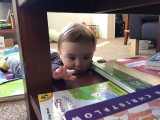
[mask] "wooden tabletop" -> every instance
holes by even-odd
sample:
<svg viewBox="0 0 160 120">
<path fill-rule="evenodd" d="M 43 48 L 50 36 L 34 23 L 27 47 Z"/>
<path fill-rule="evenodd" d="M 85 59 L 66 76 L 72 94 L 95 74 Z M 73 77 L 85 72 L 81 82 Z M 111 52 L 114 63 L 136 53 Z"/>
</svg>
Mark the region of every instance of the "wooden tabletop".
<svg viewBox="0 0 160 120">
<path fill-rule="evenodd" d="M 54 80 L 54 83 L 53 81 L 55 88 L 54 86 L 55 91 L 63 90 L 68 89 L 77 88 L 79 87 L 91 85 L 104 82 L 107 81 L 108 81 L 108 79 L 103 77 L 102 76 L 98 74 L 93 71 L 89 71 L 87 72 L 86 72 L 77 76 L 77 80 L 71 81 L 58 80 Z"/>
</svg>

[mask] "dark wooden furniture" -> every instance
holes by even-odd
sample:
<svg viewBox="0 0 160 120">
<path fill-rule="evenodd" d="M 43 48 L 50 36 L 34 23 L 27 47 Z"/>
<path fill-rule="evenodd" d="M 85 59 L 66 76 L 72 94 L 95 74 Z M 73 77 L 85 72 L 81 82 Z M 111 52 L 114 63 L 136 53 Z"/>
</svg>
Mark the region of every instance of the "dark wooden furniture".
<svg viewBox="0 0 160 120">
<path fill-rule="evenodd" d="M 97 12 L 106 13 L 143 13 L 160 14 L 159 6 L 160 7 L 160 0 L 131 0 L 127 1 L 123 0 L 100 0 L 102 1 L 96 0 L 12 0 L 15 18 L 16 22 L 17 34 L 18 43 L 20 48 L 20 55 L 23 62 L 24 70 L 24 82 L 26 98 L 28 115 L 29 119 L 34 120 L 41 118 L 37 101 L 37 94 L 51 91 L 55 90 L 52 84 L 57 85 L 52 81 L 52 77 L 50 63 L 50 47 L 49 43 L 47 17 L 47 11 L 62 12 L 86 13 L 93 13 Z M 89 81 L 81 81 L 85 84 L 89 83 Z M 91 81 L 94 83 L 100 82 L 96 80 L 96 82 Z"/>
<path fill-rule="evenodd" d="M 124 37 L 124 45 L 127 45 L 129 32 L 129 14 L 125 14 L 125 24 Z"/>
<path fill-rule="evenodd" d="M 0 35 L 8 34 L 12 33 L 16 33 L 16 30 L 14 29 L 4 29 L 0 30 Z"/>
<path fill-rule="evenodd" d="M 11 3 L 12 0 L 0 0 L 0 2 L 6 2 Z"/>
</svg>

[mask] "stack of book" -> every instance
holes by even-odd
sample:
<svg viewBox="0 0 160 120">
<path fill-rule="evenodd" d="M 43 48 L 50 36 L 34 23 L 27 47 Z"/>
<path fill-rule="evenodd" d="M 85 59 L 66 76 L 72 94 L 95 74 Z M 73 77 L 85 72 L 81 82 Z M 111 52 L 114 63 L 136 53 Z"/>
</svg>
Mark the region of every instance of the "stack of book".
<svg viewBox="0 0 160 120">
<path fill-rule="evenodd" d="M 116 68 L 115 64 L 116 66 L 115 61 L 111 61 L 106 63 L 101 63 L 93 62 L 92 67 L 91 69 L 102 76 L 109 79 L 109 80 L 113 82 L 130 93 L 141 90 L 147 88 L 152 87 L 153 84 L 151 84 L 145 81 L 140 78 L 136 77 L 136 75 L 133 75 L 134 72 L 131 70 L 129 70 L 129 67 L 125 67 L 123 66 L 125 65 L 118 64 L 120 65 L 117 67 Z M 132 72 L 131 73 L 130 75 L 129 72 L 125 72 L 128 71 Z M 126 69 L 125 70 L 127 71 L 124 71 L 123 67 Z M 119 66 L 121 66 L 122 66 L 121 68 Z"/>
<path fill-rule="evenodd" d="M 159 120 L 160 118 L 160 85 L 147 89 L 132 93 L 112 99 L 104 101 L 90 105 L 79 108 L 72 110 L 66 112 L 65 115 L 66 120 Z M 50 120 L 48 119 L 47 119 L 45 120 Z"/>
<path fill-rule="evenodd" d="M 9 8 L 6 18 L 7 19 L 0 19 L 0 30 L 3 29 L 15 29 L 15 21 L 13 12 L 12 11 L 11 13 Z"/>
<path fill-rule="evenodd" d="M 150 69 L 160 71 L 160 52 L 156 54 L 151 57 L 147 60 L 145 65 L 147 69 Z"/>
<path fill-rule="evenodd" d="M 99 74 L 105 78 L 107 78 L 109 81 L 93 85 L 87 86 L 66 90 L 60 91 L 41 94 L 38 95 L 39 104 L 42 117 L 43 120 L 55 120 L 53 119 L 60 120 L 97 120 L 124 119 L 124 120 L 133 119 L 146 119 L 154 117 L 155 119 L 159 119 L 160 113 L 160 85 L 155 84 L 159 84 L 159 80 L 155 79 L 156 83 L 148 82 L 135 77 L 123 72 L 122 70 L 118 70 L 113 61 L 105 63 L 101 63 L 93 62 L 91 70 Z M 134 68 L 126 67 L 132 69 Z M 152 81 L 152 79 L 149 80 Z"/>
<path fill-rule="evenodd" d="M 160 119 L 160 85 L 159 85 L 149 88 L 135 92 L 127 94 L 121 89 L 113 84 L 112 82 L 104 82 L 106 83 L 102 83 L 92 86 L 94 85 L 79 88 L 61 91 L 42 94 L 38 95 L 39 102 L 41 114 L 42 116 L 42 120 L 143 120 Z"/>
<path fill-rule="evenodd" d="M 12 29 L 12 27 L 11 23 L 0 23 L 0 29 Z"/>
<path fill-rule="evenodd" d="M 72 89 L 54 92 L 42 94 L 39 94 L 38 97 L 40 108 L 43 120 L 65 120 L 65 116 L 64 116 L 67 111 L 90 105 L 107 100 L 112 99 L 128 94 L 128 93 L 110 81 L 106 81 L 108 82 L 105 82 L 93 85 L 76 88 Z"/>
<path fill-rule="evenodd" d="M 113 68 L 114 68 L 118 70 L 134 77 L 148 83 L 152 85 L 156 85 L 160 84 L 160 76 L 159 71 L 157 71 L 149 69 L 146 68 L 146 61 L 150 58 L 146 57 L 135 57 L 131 58 L 119 59 L 113 62 Z"/>
</svg>

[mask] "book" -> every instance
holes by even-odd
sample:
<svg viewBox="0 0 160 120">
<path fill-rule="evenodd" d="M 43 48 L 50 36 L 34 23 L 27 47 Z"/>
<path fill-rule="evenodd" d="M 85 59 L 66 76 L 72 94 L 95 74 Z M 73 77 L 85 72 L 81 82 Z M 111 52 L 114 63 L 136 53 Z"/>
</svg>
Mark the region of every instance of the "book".
<svg viewBox="0 0 160 120">
<path fill-rule="evenodd" d="M 108 100 L 107 100 L 97 103 L 72 110 L 66 112 L 65 114 L 65 118 L 68 120 L 159 120 L 160 118 L 160 85 L 158 85 L 153 87 L 142 90 L 122 96 Z"/>
<path fill-rule="evenodd" d="M 67 111 L 78 108 L 84 106 L 89 105 L 102 101 L 115 98 L 119 96 L 125 95 L 128 93 L 110 81 L 106 81 L 108 82 L 105 82 L 93 85 L 76 88 L 72 89 L 54 92 L 49 93 L 41 94 L 38 95 L 39 105 L 40 103 L 40 108 L 43 120 L 63 120 L 65 119 L 64 115 Z"/>
<path fill-rule="evenodd" d="M 134 76 L 135 78 L 143 80 L 143 81 L 148 83 L 152 85 L 156 85 L 160 84 L 160 72 L 158 71 L 157 71 L 146 69 L 145 65 L 147 60 L 148 60 L 148 57 L 135 57 L 131 58 L 119 59 L 113 62 L 113 68 L 114 68 L 130 75 Z"/>
<path fill-rule="evenodd" d="M 103 63 L 93 62 L 92 65 L 91 69 L 104 77 L 109 79 L 109 80 L 113 82 L 130 93 L 140 90 L 151 87 L 152 85 L 148 83 L 126 73 L 121 71 L 122 70 L 118 70 L 113 67 L 113 61 L 109 61 L 105 63 Z"/>
<path fill-rule="evenodd" d="M 24 97 L 24 92 L 23 79 L 18 79 L 16 80 L 4 83 L 0 85 L 0 102 L 9 101 L 21 99 L 25 98 Z"/>
<path fill-rule="evenodd" d="M 160 71 L 160 52 L 156 54 L 149 58 L 146 62 L 145 66 L 147 69 L 156 70 Z"/>
<path fill-rule="evenodd" d="M 11 23 L 4 23 L 0 24 L 0 29 L 11 29 L 12 27 Z"/>
</svg>

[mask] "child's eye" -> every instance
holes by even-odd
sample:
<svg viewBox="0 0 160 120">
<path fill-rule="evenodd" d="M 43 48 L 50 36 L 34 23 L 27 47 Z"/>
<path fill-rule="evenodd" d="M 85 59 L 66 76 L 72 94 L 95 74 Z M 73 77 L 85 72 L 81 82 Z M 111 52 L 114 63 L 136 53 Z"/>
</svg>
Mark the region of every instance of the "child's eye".
<svg viewBox="0 0 160 120">
<path fill-rule="evenodd" d="M 75 60 L 75 57 L 67 57 L 71 60 Z"/>
<path fill-rule="evenodd" d="M 92 57 L 84 57 L 84 60 L 87 60 L 91 58 Z"/>
</svg>

